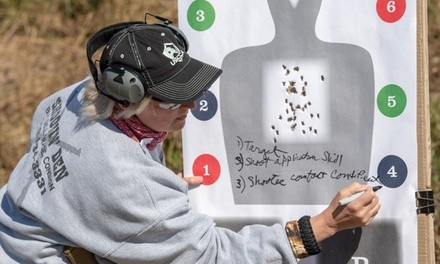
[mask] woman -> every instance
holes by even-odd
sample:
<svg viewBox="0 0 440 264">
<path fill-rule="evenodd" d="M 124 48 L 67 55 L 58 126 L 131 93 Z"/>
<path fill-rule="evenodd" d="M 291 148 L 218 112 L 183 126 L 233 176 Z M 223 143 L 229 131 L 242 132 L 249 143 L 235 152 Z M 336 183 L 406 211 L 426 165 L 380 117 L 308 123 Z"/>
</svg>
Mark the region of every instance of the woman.
<svg viewBox="0 0 440 264">
<path fill-rule="evenodd" d="M 182 130 L 189 110 L 195 107 L 195 102 L 221 74 L 221 70 L 192 58 L 187 54 L 188 44 L 183 34 L 164 19 L 164 23 L 150 25 L 142 22 L 132 22 L 112 25 L 97 32 L 88 42 L 87 53 L 92 77 L 64 89 L 48 97 L 37 108 L 32 122 L 30 147 L 13 172 L 6 186 L 1 189 L 0 230 L 0 263 L 70 263 L 63 253 L 64 246 L 83 248 L 94 254 L 99 263 L 296 263 L 300 259 L 320 252 L 319 242 L 344 229 L 368 225 L 378 212 L 380 205 L 377 197 L 370 187 L 356 183 L 342 189 L 323 212 L 311 218 L 307 216 L 287 223 L 285 227 L 278 224 L 271 226 L 253 225 L 245 227 L 238 233 L 216 226 L 210 217 L 191 210 L 187 196 L 188 184 L 198 185 L 201 181 L 201 177 L 189 177 L 184 180 L 165 167 L 161 143 L 168 132 Z M 338 206 L 338 200 L 359 191 L 366 191 L 361 197 L 346 206 Z M 98 69 L 92 59 L 93 54 L 104 45 Z"/>
</svg>

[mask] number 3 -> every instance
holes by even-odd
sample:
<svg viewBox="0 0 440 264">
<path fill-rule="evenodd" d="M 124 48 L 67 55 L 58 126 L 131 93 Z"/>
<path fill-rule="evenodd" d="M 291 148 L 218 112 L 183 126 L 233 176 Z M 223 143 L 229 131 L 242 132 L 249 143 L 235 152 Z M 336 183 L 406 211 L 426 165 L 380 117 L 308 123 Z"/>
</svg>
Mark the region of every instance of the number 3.
<svg viewBox="0 0 440 264">
<path fill-rule="evenodd" d="M 205 12 L 202 10 L 197 10 L 196 15 L 197 15 L 196 20 L 199 22 L 203 22 L 205 19 Z"/>
</svg>

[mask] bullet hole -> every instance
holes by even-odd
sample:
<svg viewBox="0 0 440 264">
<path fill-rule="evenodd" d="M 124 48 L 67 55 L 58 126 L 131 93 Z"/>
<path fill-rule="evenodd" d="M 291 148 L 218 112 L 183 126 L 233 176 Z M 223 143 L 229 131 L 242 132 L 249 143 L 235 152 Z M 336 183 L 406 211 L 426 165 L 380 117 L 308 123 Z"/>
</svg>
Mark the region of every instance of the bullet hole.
<svg viewBox="0 0 440 264">
<path fill-rule="evenodd" d="M 293 94 L 291 93 L 296 94 L 297 92 L 297 91 L 295 87 L 290 85 L 289 85 L 287 89 L 286 90 L 288 94 Z"/>
</svg>

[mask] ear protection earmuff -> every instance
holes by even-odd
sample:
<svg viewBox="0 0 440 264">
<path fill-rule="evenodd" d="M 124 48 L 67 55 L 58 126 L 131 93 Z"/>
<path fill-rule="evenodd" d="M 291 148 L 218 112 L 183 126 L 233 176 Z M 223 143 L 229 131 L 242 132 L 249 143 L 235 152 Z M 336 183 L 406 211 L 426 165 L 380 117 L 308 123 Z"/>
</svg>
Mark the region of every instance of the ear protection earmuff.
<svg viewBox="0 0 440 264">
<path fill-rule="evenodd" d="M 111 40 L 114 35 L 123 30 L 136 25 L 147 25 L 164 27 L 170 30 L 176 38 L 177 42 L 182 46 L 185 52 L 188 50 L 188 42 L 184 34 L 176 27 L 172 26 L 170 20 L 157 16 L 146 13 L 145 17 L 145 21 L 129 22 L 125 22 L 111 25 L 101 29 L 90 38 L 87 44 L 87 57 L 90 71 L 98 91 L 113 100 L 123 104 L 140 102 L 148 93 L 147 88 L 148 81 L 137 71 L 125 65 L 110 65 L 101 72 L 96 66 L 92 59 L 93 56 L 96 51 L 107 44 Z M 146 20 L 147 14 L 163 22 L 161 23 L 147 24 Z"/>
</svg>

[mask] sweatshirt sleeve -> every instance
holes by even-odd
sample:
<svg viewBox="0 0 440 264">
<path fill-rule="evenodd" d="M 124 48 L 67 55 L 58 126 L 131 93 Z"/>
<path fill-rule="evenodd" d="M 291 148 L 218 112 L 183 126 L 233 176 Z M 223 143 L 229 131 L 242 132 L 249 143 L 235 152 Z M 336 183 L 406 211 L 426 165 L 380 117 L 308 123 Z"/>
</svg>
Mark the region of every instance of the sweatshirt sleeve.
<svg viewBox="0 0 440 264">
<path fill-rule="evenodd" d="M 254 225 L 247 226 L 237 233 L 225 228 L 216 227 L 211 217 L 192 211 L 186 204 L 182 203 L 177 207 L 162 214 L 163 218 L 154 225 L 129 239 L 113 252 L 107 256 L 113 261 L 120 263 L 135 263 L 139 262 L 154 263 L 270 263 L 296 263 L 294 256 L 283 227 L 278 224 L 272 226 Z"/>
<path fill-rule="evenodd" d="M 245 226 L 240 232 L 234 232 L 228 229 L 217 227 L 211 217 L 195 211 L 190 208 L 187 193 L 187 184 L 166 168 L 158 163 L 151 161 L 147 170 L 135 169 L 130 170 L 131 175 L 127 175 L 128 168 L 123 169 L 123 164 L 109 168 L 109 171 L 118 172 L 121 176 L 111 181 L 111 186 L 106 186 L 106 180 L 100 179 L 98 188 L 94 183 L 94 196 L 101 198 L 92 203 L 99 203 L 100 213 L 89 217 L 96 218 L 92 221 L 99 224 L 92 227 L 88 234 L 95 234 L 94 239 L 86 239 L 84 247 L 106 259 L 119 263 L 228 263 L 297 263 L 284 228 L 279 223 L 272 226 L 256 225 Z M 114 189 L 113 193 L 105 191 Z"/>
<path fill-rule="evenodd" d="M 182 206 L 181 208 L 177 209 L 160 221 L 152 228 L 141 233 L 127 241 L 119 248 L 106 257 L 118 263 L 136 263 L 146 262 L 151 263 L 223 263 L 227 264 L 234 263 L 297 263 L 282 226 L 278 224 L 272 226 L 254 225 L 247 226 L 237 233 L 224 228 L 216 227 L 211 218 Z"/>
</svg>

